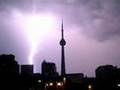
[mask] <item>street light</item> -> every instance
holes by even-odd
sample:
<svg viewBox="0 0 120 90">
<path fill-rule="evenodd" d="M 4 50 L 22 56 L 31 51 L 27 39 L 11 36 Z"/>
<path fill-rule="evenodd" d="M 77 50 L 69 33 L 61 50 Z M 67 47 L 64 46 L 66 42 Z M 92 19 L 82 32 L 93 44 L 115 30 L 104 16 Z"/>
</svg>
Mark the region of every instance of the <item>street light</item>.
<svg viewBox="0 0 120 90">
<path fill-rule="evenodd" d="M 88 85 L 88 90 L 92 90 L 92 85 Z"/>
<path fill-rule="evenodd" d="M 49 86 L 47 82 L 45 86 L 45 87 Z"/>
<path fill-rule="evenodd" d="M 120 87 L 120 84 L 117 84 L 118 87 Z"/>
<path fill-rule="evenodd" d="M 63 82 L 66 83 L 66 79 L 67 78 L 63 77 Z"/>
<path fill-rule="evenodd" d="M 62 86 L 64 84 L 61 82 L 57 82 L 57 86 Z"/>
<path fill-rule="evenodd" d="M 38 79 L 38 83 L 41 83 L 43 81 L 39 80 Z"/>
<path fill-rule="evenodd" d="M 50 81 L 49 86 L 53 86 L 53 83 L 51 82 Z"/>
</svg>

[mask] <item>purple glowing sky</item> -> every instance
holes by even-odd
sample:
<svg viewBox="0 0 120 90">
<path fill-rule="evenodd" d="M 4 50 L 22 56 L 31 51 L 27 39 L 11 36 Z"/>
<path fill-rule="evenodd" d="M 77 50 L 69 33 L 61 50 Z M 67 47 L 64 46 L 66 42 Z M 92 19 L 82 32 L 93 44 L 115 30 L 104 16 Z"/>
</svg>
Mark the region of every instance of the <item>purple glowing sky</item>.
<svg viewBox="0 0 120 90">
<path fill-rule="evenodd" d="M 120 24 L 120 0 L 0 0 L 0 54 L 7 54 L 11 53 L 15 55 L 18 63 L 22 64 L 26 64 L 30 63 L 29 59 L 32 49 L 34 52 L 33 47 L 37 47 L 36 48 L 34 53 L 33 62 L 35 66 L 35 71 L 39 72 L 41 70 L 40 66 L 42 61 L 46 58 L 46 61 L 55 62 L 57 66 L 57 70 L 60 71 L 60 51 L 61 49 L 59 43 L 60 39 L 61 21 L 63 18 L 64 22 L 65 38 L 67 42 L 65 56 L 66 54 L 66 69 L 67 73 L 79 73 L 81 72 L 89 76 L 94 76 L 96 67 L 100 65 L 107 64 L 111 64 L 120 67 Z M 31 27 L 31 22 L 29 25 L 28 22 L 34 21 L 34 19 L 30 19 L 34 12 L 35 18 L 38 17 L 35 21 L 42 24 L 35 24 L 35 26 Z M 45 29 L 43 24 L 40 28 L 39 26 L 44 23 L 46 23 Z M 38 22 L 42 19 L 45 22 Z M 35 29 L 30 28 L 36 28 Z"/>
</svg>

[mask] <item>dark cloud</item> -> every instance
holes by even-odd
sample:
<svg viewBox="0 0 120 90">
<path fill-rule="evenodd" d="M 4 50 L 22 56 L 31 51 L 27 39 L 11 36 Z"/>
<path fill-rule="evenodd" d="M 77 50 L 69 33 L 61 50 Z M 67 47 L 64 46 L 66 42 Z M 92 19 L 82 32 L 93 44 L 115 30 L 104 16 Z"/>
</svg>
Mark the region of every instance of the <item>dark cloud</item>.
<svg viewBox="0 0 120 90">
<path fill-rule="evenodd" d="M 119 36 L 120 32 L 120 25 L 119 27 L 120 19 L 120 15 L 119 17 L 120 11 L 119 13 L 120 9 L 120 4 L 119 0 L 88 0 L 86 4 L 82 5 L 81 4 L 76 6 L 77 5 L 73 5 L 71 10 L 69 4 L 68 6 L 68 10 L 64 11 L 66 12 L 64 16 L 66 16 L 70 22 L 71 24 L 75 24 L 79 27 L 83 27 L 83 31 L 85 35 L 92 37 L 94 38 L 92 39 L 101 40 L 106 40 L 110 38 L 115 36 Z M 79 2 L 81 2 L 80 0 Z"/>
</svg>

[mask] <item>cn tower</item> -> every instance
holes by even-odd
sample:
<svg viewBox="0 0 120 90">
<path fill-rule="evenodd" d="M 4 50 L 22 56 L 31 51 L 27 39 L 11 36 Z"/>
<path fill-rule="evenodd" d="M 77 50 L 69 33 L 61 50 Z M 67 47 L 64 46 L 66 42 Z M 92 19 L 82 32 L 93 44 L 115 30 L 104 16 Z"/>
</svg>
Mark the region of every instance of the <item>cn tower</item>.
<svg viewBox="0 0 120 90">
<path fill-rule="evenodd" d="M 60 42 L 61 50 L 61 76 L 65 76 L 66 72 L 65 67 L 65 50 L 64 49 L 66 48 L 64 48 L 66 44 L 66 42 L 64 38 L 64 31 L 63 26 L 63 22 L 62 20 L 61 29 L 61 38 Z"/>
</svg>

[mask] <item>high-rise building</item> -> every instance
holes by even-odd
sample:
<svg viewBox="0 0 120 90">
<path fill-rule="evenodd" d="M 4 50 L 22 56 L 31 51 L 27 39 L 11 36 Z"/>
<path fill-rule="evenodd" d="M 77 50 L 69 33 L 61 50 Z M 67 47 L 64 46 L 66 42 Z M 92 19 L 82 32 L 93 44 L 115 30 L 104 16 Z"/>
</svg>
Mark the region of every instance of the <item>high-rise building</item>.
<svg viewBox="0 0 120 90">
<path fill-rule="evenodd" d="M 111 79 L 116 75 L 116 71 L 117 67 L 112 65 L 102 65 L 104 66 L 100 66 L 96 69 L 95 73 L 96 71 L 96 78 L 98 78 L 100 80 L 104 80 L 104 83 L 106 79 L 110 80 Z"/>
<path fill-rule="evenodd" d="M 65 66 L 65 54 L 64 47 L 66 44 L 66 42 L 64 38 L 64 33 L 63 24 L 63 20 L 62 22 L 61 29 L 61 33 L 62 37 L 60 41 L 61 51 L 61 74 L 63 77 L 66 73 Z"/>
<path fill-rule="evenodd" d="M 119 86 L 120 84 L 119 85 L 120 81 L 120 76 L 119 78 L 120 74 L 120 69 L 115 66 L 111 65 L 102 65 L 104 66 L 100 66 L 96 69 L 95 73 L 96 71 L 96 78 L 98 87 L 97 85 L 97 87 L 101 90 L 110 90 L 108 89 L 116 90 L 120 90 L 115 88 L 120 88 Z"/>
<path fill-rule="evenodd" d="M 56 72 L 56 65 L 54 63 L 48 62 L 45 61 L 45 59 L 42 63 L 42 75 L 45 77 L 50 78 L 55 77 L 59 74 Z"/>
<path fill-rule="evenodd" d="M 4 55 L 0 55 L 0 73 L 3 74 L 9 75 L 10 74 L 19 74 L 19 65 L 17 61 L 15 60 L 15 56 L 11 54 L 10 55 L 2 54 Z"/>
</svg>

